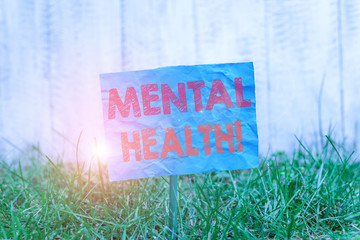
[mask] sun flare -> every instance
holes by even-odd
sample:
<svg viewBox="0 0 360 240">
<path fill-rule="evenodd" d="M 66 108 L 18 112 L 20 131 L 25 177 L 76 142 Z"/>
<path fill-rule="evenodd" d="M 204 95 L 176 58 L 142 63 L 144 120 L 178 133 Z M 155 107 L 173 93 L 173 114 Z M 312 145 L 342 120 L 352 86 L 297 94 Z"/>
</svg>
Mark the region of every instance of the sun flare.
<svg viewBox="0 0 360 240">
<path fill-rule="evenodd" d="M 106 160 L 108 156 L 109 152 L 108 148 L 106 144 L 100 144 L 100 143 L 96 145 L 95 149 L 95 153 L 94 153 L 96 156 L 97 157 L 102 161 L 106 161 Z"/>
</svg>

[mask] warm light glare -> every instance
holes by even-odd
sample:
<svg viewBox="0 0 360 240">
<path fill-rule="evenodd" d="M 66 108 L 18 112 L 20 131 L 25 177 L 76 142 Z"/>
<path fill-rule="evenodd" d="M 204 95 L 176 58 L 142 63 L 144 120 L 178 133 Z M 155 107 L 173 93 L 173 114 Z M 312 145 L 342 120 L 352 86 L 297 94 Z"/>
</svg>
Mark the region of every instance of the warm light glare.
<svg viewBox="0 0 360 240">
<path fill-rule="evenodd" d="M 104 144 L 98 144 L 96 147 L 95 153 L 97 157 L 98 157 L 103 161 L 105 161 L 108 155 L 108 149 L 106 145 Z"/>
</svg>

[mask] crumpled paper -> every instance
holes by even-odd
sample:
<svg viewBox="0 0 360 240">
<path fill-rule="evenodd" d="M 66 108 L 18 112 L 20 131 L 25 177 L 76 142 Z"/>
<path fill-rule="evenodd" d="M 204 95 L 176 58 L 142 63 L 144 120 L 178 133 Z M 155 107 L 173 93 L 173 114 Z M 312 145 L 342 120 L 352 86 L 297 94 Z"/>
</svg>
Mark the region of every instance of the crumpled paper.
<svg viewBox="0 0 360 240">
<path fill-rule="evenodd" d="M 158 176 L 191 174 L 216 171 L 254 168 L 259 166 L 258 153 L 258 139 L 256 117 L 256 106 L 254 72 L 253 63 L 236 63 L 184 66 L 165 67 L 151 70 L 136 71 L 115 73 L 105 73 L 100 75 L 104 124 L 107 148 L 109 149 L 107 160 L 110 181 L 114 181 L 143 178 Z"/>
</svg>

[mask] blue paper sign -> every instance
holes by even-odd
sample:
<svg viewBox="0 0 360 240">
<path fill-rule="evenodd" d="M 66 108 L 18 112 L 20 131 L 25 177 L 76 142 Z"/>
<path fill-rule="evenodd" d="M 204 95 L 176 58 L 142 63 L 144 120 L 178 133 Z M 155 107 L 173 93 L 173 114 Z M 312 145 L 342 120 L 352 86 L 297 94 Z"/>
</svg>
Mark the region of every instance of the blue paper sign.
<svg viewBox="0 0 360 240">
<path fill-rule="evenodd" d="M 100 74 L 106 142 L 110 151 L 107 161 L 110 181 L 144 178 L 158 176 L 191 174 L 214 171 L 253 168 L 258 167 L 258 140 L 256 118 L 256 105 L 253 63 L 229 63 L 223 64 L 165 67 L 151 70 Z"/>
</svg>

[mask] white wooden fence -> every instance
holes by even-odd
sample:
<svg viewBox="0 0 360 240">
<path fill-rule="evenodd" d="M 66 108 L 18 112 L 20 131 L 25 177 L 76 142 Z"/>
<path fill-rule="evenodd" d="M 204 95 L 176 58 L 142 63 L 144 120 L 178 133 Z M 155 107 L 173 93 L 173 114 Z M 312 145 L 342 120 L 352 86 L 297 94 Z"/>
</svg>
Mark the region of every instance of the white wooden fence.
<svg viewBox="0 0 360 240">
<path fill-rule="evenodd" d="M 74 147 L 81 130 L 83 130 L 82 151 L 90 154 L 94 136 L 102 137 L 99 73 L 146 69 L 164 66 L 231 62 L 254 61 L 256 82 L 258 128 L 261 154 L 277 150 L 291 151 L 298 146 L 295 135 L 309 145 L 321 141 L 320 136 L 328 133 L 331 128 L 335 139 L 346 139 L 348 144 L 353 144 L 359 136 L 360 92 L 360 0 L 309 0 L 279 1 L 275 0 L 209 1 L 202 0 L 136 1 L 112 0 L 105 1 L 11 0 L 0 0 L 0 153 L 7 156 L 18 151 L 13 146 L 23 149 L 30 144 L 39 144 L 44 151 L 53 155 L 65 153 L 74 156 Z"/>
</svg>

